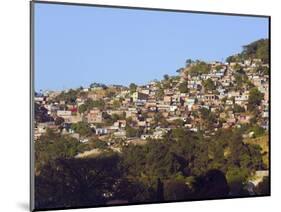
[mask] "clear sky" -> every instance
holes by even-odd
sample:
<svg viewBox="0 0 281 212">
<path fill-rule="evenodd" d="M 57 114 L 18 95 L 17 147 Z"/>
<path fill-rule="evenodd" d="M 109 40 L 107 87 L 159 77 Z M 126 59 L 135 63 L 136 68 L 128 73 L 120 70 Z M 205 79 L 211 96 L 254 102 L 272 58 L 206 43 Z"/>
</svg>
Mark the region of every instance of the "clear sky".
<svg viewBox="0 0 281 212">
<path fill-rule="evenodd" d="M 122 9 L 91 7 L 48 4 L 35 3 L 35 90 L 60 90 L 70 88 L 76 88 L 80 86 L 87 86 L 92 82 L 127 85 L 131 83 L 143 84 L 155 79 L 161 79 L 164 74 L 175 75 L 177 69 L 184 66 L 186 58 L 200 59 L 208 61 L 219 60 L 225 60 L 227 56 L 240 52 L 243 46 L 255 40 L 268 37 L 268 18 L 248 17 L 186 13 L 180 13 L 157 11 Z"/>
</svg>

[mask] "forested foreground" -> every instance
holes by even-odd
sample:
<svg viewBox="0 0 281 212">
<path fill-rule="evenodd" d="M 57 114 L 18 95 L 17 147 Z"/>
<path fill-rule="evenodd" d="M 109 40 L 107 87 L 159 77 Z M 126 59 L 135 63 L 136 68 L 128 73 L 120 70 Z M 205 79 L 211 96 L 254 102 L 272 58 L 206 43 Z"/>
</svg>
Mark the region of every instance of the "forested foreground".
<svg viewBox="0 0 281 212">
<path fill-rule="evenodd" d="M 117 153 L 100 145 L 96 142 L 85 144 L 79 142 L 73 138 L 54 133 L 50 131 L 35 143 L 35 200 L 36 208 L 49 208 L 95 206 L 113 204 L 120 204 L 188 200 L 231 197 L 239 197 L 253 195 L 267 195 L 269 191 L 269 179 L 265 177 L 262 182 L 255 186 L 249 183 L 257 170 L 268 170 L 268 159 L 259 145 L 242 141 L 243 129 L 236 129 L 220 130 L 210 137 L 203 136 L 200 132 L 196 133 L 188 131 L 182 128 L 174 129 L 161 140 L 150 140 L 146 145 L 128 145 L 123 147 L 121 152 Z M 79 153 L 94 147 L 102 149 L 102 153 L 91 157 L 81 158 L 74 157 Z"/>
</svg>

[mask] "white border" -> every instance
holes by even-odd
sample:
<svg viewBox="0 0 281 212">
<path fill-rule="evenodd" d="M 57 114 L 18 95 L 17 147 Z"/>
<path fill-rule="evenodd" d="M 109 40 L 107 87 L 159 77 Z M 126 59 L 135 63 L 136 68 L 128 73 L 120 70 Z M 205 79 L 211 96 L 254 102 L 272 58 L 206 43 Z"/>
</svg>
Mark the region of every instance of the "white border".
<svg viewBox="0 0 281 212">
<path fill-rule="evenodd" d="M 1 76 L 0 88 L 1 94 L 0 109 L 1 115 L 0 123 L 1 141 L 1 148 L 0 159 L 1 163 L 0 186 L 0 196 L 1 198 L 0 211 L 27 211 L 29 198 L 29 2 L 26 0 L 2 0 L 0 10 L 0 56 L 1 60 L 0 64 Z M 174 9 L 251 14 L 271 15 L 272 35 L 271 34 L 272 52 L 272 69 L 271 80 L 272 91 L 271 95 L 272 105 L 272 122 L 271 126 L 272 134 L 271 144 L 272 164 L 272 197 L 244 199 L 222 200 L 163 204 L 132 206 L 116 207 L 93 209 L 80 209 L 84 211 L 117 211 L 128 212 L 132 210 L 139 212 L 146 210 L 169 211 L 173 210 L 182 211 L 234 211 L 253 211 L 257 212 L 280 208 L 281 192 L 281 177 L 280 158 L 281 144 L 279 132 L 281 118 L 280 113 L 281 99 L 278 91 L 281 91 L 281 74 L 280 57 L 281 23 L 281 16 L 279 2 L 274 0 L 186 0 L 93 0 L 72 0 L 73 2 L 129 6 Z"/>
</svg>

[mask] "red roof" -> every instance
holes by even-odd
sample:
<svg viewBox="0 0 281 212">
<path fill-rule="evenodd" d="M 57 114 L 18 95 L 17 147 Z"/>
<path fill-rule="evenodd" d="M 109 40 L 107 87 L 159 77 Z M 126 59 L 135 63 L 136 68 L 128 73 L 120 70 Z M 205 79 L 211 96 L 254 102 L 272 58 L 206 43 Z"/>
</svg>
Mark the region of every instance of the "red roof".
<svg viewBox="0 0 281 212">
<path fill-rule="evenodd" d="M 77 112 L 77 108 L 75 107 L 71 109 L 71 112 Z"/>
</svg>

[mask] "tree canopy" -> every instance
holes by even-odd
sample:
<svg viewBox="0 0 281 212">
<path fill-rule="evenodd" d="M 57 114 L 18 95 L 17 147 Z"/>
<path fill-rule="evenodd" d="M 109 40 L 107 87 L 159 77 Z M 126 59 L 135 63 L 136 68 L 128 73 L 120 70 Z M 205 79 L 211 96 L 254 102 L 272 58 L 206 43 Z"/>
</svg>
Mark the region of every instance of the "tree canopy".
<svg viewBox="0 0 281 212">
<path fill-rule="evenodd" d="M 241 53 L 234 55 L 230 56 L 225 60 L 228 62 L 239 62 L 246 59 L 261 59 L 264 63 L 268 63 L 269 61 L 269 40 L 267 39 L 260 39 L 244 46 L 243 45 L 243 50 Z"/>
<path fill-rule="evenodd" d="M 76 139 L 60 135 L 50 131 L 36 143 L 36 160 L 37 164 L 35 181 L 36 185 L 36 206 L 41 207 L 69 207 L 75 205 L 80 206 L 109 204 L 117 199 L 131 203 L 138 202 L 172 200 L 183 200 L 225 197 L 229 195 L 249 195 L 244 188 L 244 184 L 254 171 L 264 167 L 260 147 L 252 144 L 244 144 L 242 136 L 242 131 L 237 129 L 219 130 L 212 137 L 204 138 L 201 132 L 195 133 L 183 128 L 174 128 L 160 140 L 149 140 L 146 145 L 133 145 L 123 146 L 121 155 L 108 151 L 96 157 L 78 159 L 73 157 L 79 152 L 92 148 L 107 148 L 104 141 L 96 140 L 87 144 L 79 143 Z M 257 187 L 257 192 L 266 191 L 267 187 L 266 183 Z M 208 111 L 204 111 L 205 116 L 210 115 Z"/>
<path fill-rule="evenodd" d="M 251 89 L 249 93 L 248 106 L 250 111 L 252 111 L 256 109 L 256 107 L 260 105 L 262 100 L 264 96 L 264 94 L 259 91 L 258 88 L 255 87 Z"/>
<path fill-rule="evenodd" d="M 209 73 L 210 69 L 210 65 L 202 61 L 197 61 L 197 62 L 192 64 L 192 65 L 189 66 L 188 74 L 192 76 L 196 76 L 201 74 L 205 74 Z"/>
</svg>

